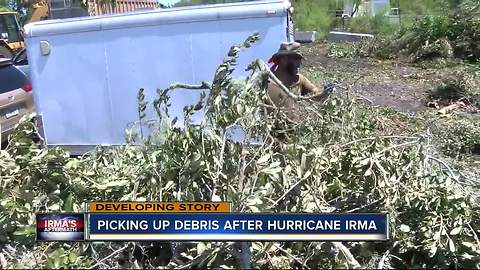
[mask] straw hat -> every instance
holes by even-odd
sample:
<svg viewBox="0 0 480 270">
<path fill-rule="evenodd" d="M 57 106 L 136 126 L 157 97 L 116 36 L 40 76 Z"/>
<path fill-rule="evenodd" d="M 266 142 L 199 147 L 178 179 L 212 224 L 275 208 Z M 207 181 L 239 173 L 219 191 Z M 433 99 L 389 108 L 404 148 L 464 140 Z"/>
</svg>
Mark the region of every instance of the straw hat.
<svg viewBox="0 0 480 270">
<path fill-rule="evenodd" d="M 295 56 L 299 58 L 303 58 L 303 57 L 298 51 L 301 45 L 297 42 L 286 42 L 281 44 L 279 49 L 272 57 L 272 59 L 282 56 L 286 56 L 287 55 L 291 56 Z"/>
</svg>

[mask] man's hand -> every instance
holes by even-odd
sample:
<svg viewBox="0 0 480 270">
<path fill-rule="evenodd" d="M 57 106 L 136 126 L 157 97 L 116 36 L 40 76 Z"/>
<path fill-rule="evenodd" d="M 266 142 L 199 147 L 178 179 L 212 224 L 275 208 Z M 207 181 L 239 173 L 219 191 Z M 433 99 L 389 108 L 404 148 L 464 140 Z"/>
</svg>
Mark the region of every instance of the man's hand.
<svg viewBox="0 0 480 270">
<path fill-rule="evenodd" d="M 321 88 L 316 86 L 312 83 L 306 78 L 302 76 L 301 79 L 303 89 L 309 94 L 304 96 L 305 98 L 314 100 L 318 101 L 322 101 L 324 100 L 331 94 L 335 91 L 338 84 L 338 82 L 336 81 L 326 81 L 323 88 L 322 92 Z"/>
</svg>

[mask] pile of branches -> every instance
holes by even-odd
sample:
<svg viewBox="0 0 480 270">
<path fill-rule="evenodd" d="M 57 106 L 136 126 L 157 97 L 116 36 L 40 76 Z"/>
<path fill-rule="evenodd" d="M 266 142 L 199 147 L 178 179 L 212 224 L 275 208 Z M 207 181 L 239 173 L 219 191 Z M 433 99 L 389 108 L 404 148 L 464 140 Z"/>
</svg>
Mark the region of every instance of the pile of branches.
<svg viewBox="0 0 480 270">
<path fill-rule="evenodd" d="M 480 2 L 477 0 L 463 0 L 454 8 L 450 14 L 444 15 L 435 15 L 425 16 L 400 32 L 398 45 L 400 49 L 405 49 L 414 56 L 415 60 L 425 59 L 435 57 L 449 58 L 454 57 L 475 61 L 480 60 L 479 32 L 480 26 Z"/>
<path fill-rule="evenodd" d="M 269 103 L 266 87 L 269 79 L 275 79 L 262 61 L 257 60 L 247 68 L 251 73 L 245 80 L 233 80 L 231 75 L 242 47 L 249 47 L 260 37 L 253 35 L 242 44 L 232 46 L 227 58 L 218 68 L 211 83 L 204 82 L 200 85 L 175 84 L 165 89 L 158 89 L 158 98 L 149 104 L 140 90 L 138 97 L 139 126 L 153 126 L 153 132 L 129 132 L 126 146 L 106 149 L 99 147 L 91 155 L 70 159 L 69 153 L 61 149 L 40 148 L 30 139 L 35 127 L 28 121 L 23 122 L 11 139 L 8 149 L 0 151 L 0 262 L 7 267 L 80 267 L 85 268 L 144 267 L 188 269 L 193 267 L 250 268 L 285 268 L 289 267 L 324 268 L 454 267 L 475 268 L 480 264 L 480 209 L 475 185 L 446 163 L 434 150 L 429 133 L 404 136 L 381 128 L 377 111 L 363 105 L 345 89 L 320 103 L 285 92 L 297 101 L 301 121 L 290 124 L 284 112 Z M 390 214 L 391 239 L 386 242 L 256 242 L 251 243 L 213 242 L 90 243 L 34 245 L 34 213 L 44 211 L 81 211 L 83 203 L 96 200 L 199 201 L 230 201 L 237 212 L 333 212 L 337 213 L 384 212 Z M 178 120 L 169 116 L 169 92 L 179 88 L 188 88 L 194 91 L 206 91 L 197 104 L 185 107 L 181 128 Z M 160 119 L 154 123 L 146 119 L 145 110 L 152 105 Z M 231 128 L 241 128 L 246 135 L 242 140 L 231 138 Z M 191 120 L 196 112 L 204 112 L 204 118 L 199 124 Z"/>
<path fill-rule="evenodd" d="M 433 59 L 451 59 L 456 58 L 476 62 L 480 61 L 480 1 L 476 0 L 460 0 L 454 5 L 452 2 L 452 9 L 447 13 L 440 15 L 428 15 L 417 18 L 412 22 L 407 23 L 406 26 L 400 27 L 397 31 L 390 34 L 382 34 L 378 35 L 374 38 L 355 43 L 333 44 L 329 50 L 329 55 L 336 57 L 352 57 L 356 56 L 365 57 L 373 57 L 383 59 L 391 59 L 405 55 L 411 60 L 415 62 Z"/>
</svg>

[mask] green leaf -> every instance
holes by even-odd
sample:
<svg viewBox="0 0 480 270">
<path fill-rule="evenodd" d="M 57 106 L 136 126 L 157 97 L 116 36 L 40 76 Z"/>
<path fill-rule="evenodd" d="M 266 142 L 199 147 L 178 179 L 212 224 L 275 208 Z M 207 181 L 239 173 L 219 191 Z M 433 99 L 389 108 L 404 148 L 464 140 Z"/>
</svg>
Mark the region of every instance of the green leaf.
<svg viewBox="0 0 480 270">
<path fill-rule="evenodd" d="M 265 163 L 269 160 L 271 155 L 270 154 L 266 154 L 264 155 L 257 160 L 257 164 L 261 164 Z"/>
<path fill-rule="evenodd" d="M 437 250 L 438 250 L 436 246 L 434 246 L 430 248 L 429 251 L 429 256 L 430 258 L 434 257 L 437 252 Z"/>
<path fill-rule="evenodd" d="M 312 175 L 312 171 L 310 170 L 306 172 L 305 173 L 302 178 L 305 179 L 306 179 Z"/>
<path fill-rule="evenodd" d="M 75 252 L 71 252 L 68 254 L 68 258 L 70 262 L 71 263 L 75 263 L 78 257 L 77 253 Z"/>
<path fill-rule="evenodd" d="M 197 254 L 199 255 L 203 254 L 206 249 L 206 245 L 202 242 L 201 242 L 197 244 Z"/>
<path fill-rule="evenodd" d="M 406 233 L 410 232 L 410 227 L 408 225 L 402 224 L 399 229 L 401 229 L 399 230 Z"/>
<path fill-rule="evenodd" d="M 462 229 L 462 227 L 457 227 L 453 229 L 452 229 L 450 233 L 450 235 L 456 235 L 460 233 Z"/>
<path fill-rule="evenodd" d="M 63 206 L 64 211 L 69 212 L 73 212 L 73 193 L 70 193 L 67 197 L 64 203 L 64 208 Z"/>
<path fill-rule="evenodd" d="M 272 163 L 269 165 L 269 168 L 276 168 L 280 166 L 281 164 L 281 162 L 277 161 Z"/>
<path fill-rule="evenodd" d="M 268 168 L 261 170 L 261 172 L 268 175 L 277 176 L 278 173 L 282 171 L 282 168 L 280 167 L 276 167 L 278 168 Z"/>
<path fill-rule="evenodd" d="M 363 166 L 364 166 L 370 163 L 370 158 L 366 158 L 362 160 L 358 163 Z"/>
<path fill-rule="evenodd" d="M 9 267 L 11 268 L 9 269 L 26 269 L 25 265 L 24 265 L 21 263 L 15 263 Z"/>
<path fill-rule="evenodd" d="M 118 181 L 110 181 L 105 184 L 105 187 L 117 187 L 124 186 L 130 183 L 129 182 L 128 180 L 120 180 Z"/>
<path fill-rule="evenodd" d="M 46 265 L 46 269 L 56 269 L 57 267 L 55 266 L 54 259 L 50 257 L 47 260 Z"/>
<path fill-rule="evenodd" d="M 250 210 L 254 213 L 258 213 L 261 212 L 257 206 L 250 205 L 248 206 Z"/>
<path fill-rule="evenodd" d="M 52 211 L 56 211 L 60 210 L 60 206 L 61 205 L 55 204 L 49 207 L 50 209 L 48 210 Z"/>
<path fill-rule="evenodd" d="M 213 194 L 211 200 L 213 202 L 220 202 L 222 201 L 221 197 L 216 194 Z"/>
<path fill-rule="evenodd" d="M 469 242 L 461 242 L 463 243 L 460 243 L 466 247 L 470 248 L 474 248 L 475 247 L 475 243 Z"/>
<path fill-rule="evenodd" d="M 167 190 L 171 189 L 174 185 L 174 181 L 168 181 L 164 188 L 166 190 Z"/>
<path fill-rule="evenodd" d="M 461 255 L 461 257 L 467 260 L 470 260 L 474 258 L 475 256 L 472 255 L 467 253 L 465 253 Z"/>
<path fill-rule="evenodd" d="M 34 235 L 36 233 L 36 229 L 35 226 L 26 226 L 21 229 L 14 232 L 14 235 L 27 235 L 25 236 Z"/>
<path fill-rule="evenodd" d="M 215 253 L 211 258 L 211 260 L 210 258 L 207 264 L 207 267 L 210 268 L 215 261 L 217 257 L 218 253 Z"/>
<path fill-rule="evenodd" d="M 452 239 L 450 239 L 448 240 L 449 250 L 453 253 L 457 252 L 456 251 L 456 249 L 454 243 Z"/>
</svg>

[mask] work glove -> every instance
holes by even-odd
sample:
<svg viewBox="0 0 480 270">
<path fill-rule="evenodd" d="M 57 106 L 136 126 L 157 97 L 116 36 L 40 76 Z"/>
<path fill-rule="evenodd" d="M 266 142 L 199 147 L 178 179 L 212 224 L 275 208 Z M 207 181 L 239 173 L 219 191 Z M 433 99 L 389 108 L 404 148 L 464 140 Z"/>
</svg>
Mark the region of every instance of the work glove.
<svg viewBox="0 0 480 270">
<path fill-rule="evenodd" d="M 328 95 L 332 94 L 336 89 L 337 83 L 336 81 L 326 81 L 325 85 L 324 86 L 324 92 Z"/>
</svg>

